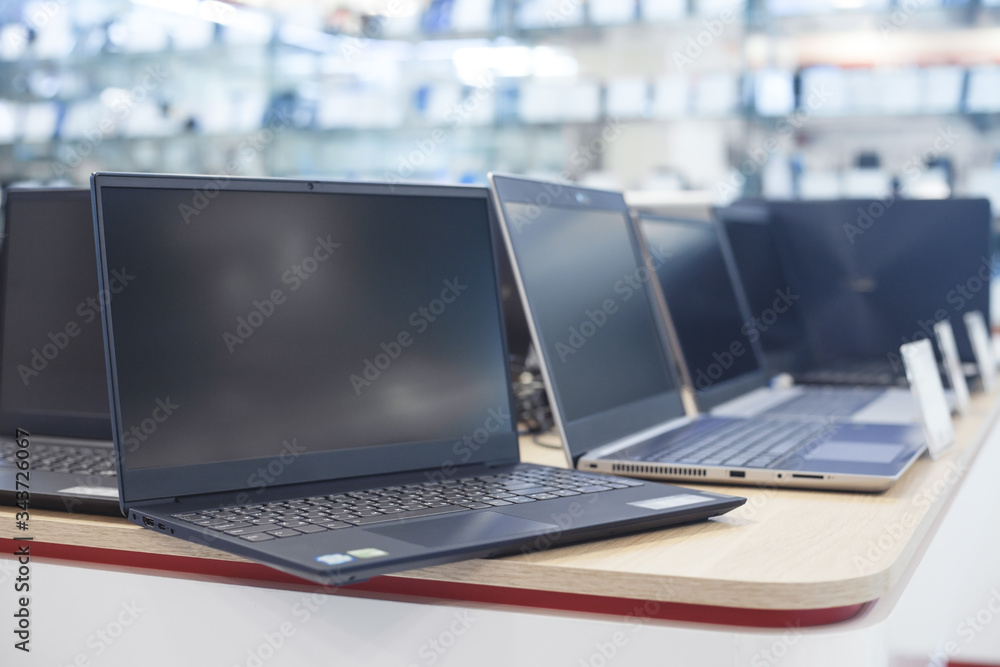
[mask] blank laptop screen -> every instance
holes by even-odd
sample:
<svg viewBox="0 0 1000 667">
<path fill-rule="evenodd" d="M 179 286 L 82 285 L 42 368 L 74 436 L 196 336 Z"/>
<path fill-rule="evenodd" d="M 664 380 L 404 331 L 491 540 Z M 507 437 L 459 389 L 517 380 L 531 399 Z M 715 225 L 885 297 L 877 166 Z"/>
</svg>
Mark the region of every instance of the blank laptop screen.
<svg viewBox="0 0 1000 667">
<path fill-rule="evenodd" d="M 750 342 L 750 336 L 754 335 L 753 322 L 744 320 L 733 281 L 730 275 L 718 234 L 710 224 L 700 222 L 642 219 L 641 226 L 652 255 L 694 387 L 699 391 L 758 370 L 760 366 Z"/>
<path fill-rule="evenodd" d="M 103 230 L 108 271 L 123 264 L 136 277 L 127 290 L 112 303 L 111 316 L 126 464 L 128 469 L 177 466 L 279 456 L 290 444 L 309 453 L 431 441 L 456 442 L 455 464 L 468 460 L 483 442 L 479 432 L 511 431 L 507 374 L 486 196 L 417 196 L 225 190 L 199 200 L 194 190 L 101 186 Z"/>
<path fill-rule="evenodd" d="M 639 263 L 624 212 L 532 206 L 532 223 L 511 228 L 510 235 L 522 279 L 545 353 L 553 383 L 557 386 L 563 409 L 563 419 L 570 422 L 675 389 L 648 292 L 649 277 Z M 529 204 L 504 202 L 509 219 L 527 218 Z"/>
<path fill-rule="evenodd" d="M 3 256 L 3 273 L 2 382 L 0 388 L 4 433 L 19 427 L 49 435 L 111 439 L 108 394 L 100 314 L 100 298 L 90 196 L 89 191 L 9 192 Z"/>
</svg>

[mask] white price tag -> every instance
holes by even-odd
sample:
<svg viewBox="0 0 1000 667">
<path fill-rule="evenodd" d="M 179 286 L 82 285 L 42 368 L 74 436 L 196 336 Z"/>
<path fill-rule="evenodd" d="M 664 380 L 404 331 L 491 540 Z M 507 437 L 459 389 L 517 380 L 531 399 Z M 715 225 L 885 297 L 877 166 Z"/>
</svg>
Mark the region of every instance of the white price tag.
<svg viewBox="0 0 1000 667">
<path fill-rule="evenodd" d="M 902 345 L 900 350 L 912 394 L 917 403 L 929 452 L 932 458 L 936 459 L 954 444 L 955 436 L 950 412 L 931 343 L 927 338 Z"/>
</svg>

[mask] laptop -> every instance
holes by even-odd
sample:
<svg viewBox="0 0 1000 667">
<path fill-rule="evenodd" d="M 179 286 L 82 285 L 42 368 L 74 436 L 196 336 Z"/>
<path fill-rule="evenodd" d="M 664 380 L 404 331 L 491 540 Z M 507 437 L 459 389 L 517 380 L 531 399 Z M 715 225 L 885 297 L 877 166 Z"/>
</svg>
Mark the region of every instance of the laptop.
<svg viewBox="0 0 1000 667">
<path fill-rule="evenodd" d="M 798 346 L 791 354 L 785 346 L 786 368 L 800 382 L 867 384 L 904 384 L 905 376 L 898 352 L 900 344 L 932 335 L 934 323 L 948 317 L 953 321 L 961 358 L 968 363 L 975 360 L 962 319 L 964 313 L 978 310 L 989 314 L 988 286 L 993 264 L 989 241 L 990 207 L 985 199 L 901 200 L 859 200 L 742 202 L 716 212 L 724 222 L 751 304 L 767 302 L 775 289 L 790 288 L 800 296 Z M 765 350 L 782 347 L 769 330 L 761 333 Z M 781 267 L 781 277 L 761 281 L 767 270 L 761 264 Z M 769 246 L 769 252 L 759 253 L 756 246 Z"/>
<path fill-rule="evenodd" d="M 920 424 L 919 408 L 908 389 L 834 386 L 771 386 L 772 377 L 759 346 L 760 328 L 774 323 L 798 305 L 799 296 L 790 292 L 755 318 L 751 313 L 723 230 L 718 222 L 639 214 L 639 224 L 671 314 L 699 409 L 718 415 L 751 417 L 761 415 L 812 416 L 866 423 Z"/>
<path fill-rule="evenodd" d="M 740 498 L 520 462 L 506 353 L 494 230 L 487 188 L 318 182 L 274 179 L 216 179 L 198 176 L 96 174 L 92 177 L 101 279 L 106 284 L 116 266 L 134 267 L 135 283 L 103 310 L 121 507 L 130 521 L 160 533 L 212 546 L 315 581 L 341 585 L 396 571 L 475 557 L 533 551 L 558 544 L 706 519 L 743 504 Z M 147 421 L 160 401 L 175 407 L 137 442 L 129 442 L 130 427 Z"/>
<path fill-rule="evenodd" d="M 746 417 L 686 414 L 683 396 L 683 360 L 677 353 L 676 333 L 645 246 L 621 194 L 492 174 L 490 178 L 503 231 L 544 373 L 557 425 L 567 453 L 575 468 L 651 478 L 857 490 L 880 490 L 889 487 L 926 448 L 922 431 L 918 425 L 862 424 L 824 418 Z"/>
<path fill-rule="evenodd" d="M 13 505 L 18 487 L 15 435 L 19 428 L 30 433 L 29 443 L 31 507 L 81 512 L 120 515 L 111 432 L 103 342 L 100 319 L 100 301 L 89 189 L 10 189 L 7 194 L 3 245 L 0 251 L 0 294 L 3 302 L 0 320 L 0 502 Z M 127 274 L 116 276 L 111 294 L 125 288 L 129 279 Z"/>
</svg>

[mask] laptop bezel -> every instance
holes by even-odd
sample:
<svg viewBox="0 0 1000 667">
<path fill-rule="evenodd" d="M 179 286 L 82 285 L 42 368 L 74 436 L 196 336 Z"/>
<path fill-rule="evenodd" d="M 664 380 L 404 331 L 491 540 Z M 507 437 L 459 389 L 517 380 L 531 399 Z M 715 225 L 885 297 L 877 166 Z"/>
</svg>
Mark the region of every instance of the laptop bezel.
<svg viewBox="0 0 1000 667">
<path fill-rule="evenodd" d="M 644 241 L 621 193 L 580 187 L 495 173 L 489 173 L 489 179 L 499 222 L 519 293 L 524 304 L 533 345 L 538 356 L 554 420 L 570 465 L 575 465 L 589 450 L 620 440 L 637 432 L 657 427 L 687 416 L 683 395 L 688 384 L 682 379 L 685 370 L 676 345 L 676 340 L 657 280 L 650 280 L 646 291 L 671 383 L 675 389 L 568 422 L 563 417 L 561 394 L 549 371 L 551 363 L 546 346 L 542 345 L 535 313 L 525 289 L 521 272 L 513 246 L 509 221 L 504 206 L 507 201 L 582 210 L 600 210 L 620 213 L 624 218 L 638 266 L 644 266 L 655 276 Z"/>
<path fill-rule="evenodd" d="M 0 385 L 0 434 L 12 435 L 18 427 L 35 434 L 63 438 L 75 438 L 83 440 L 109 440 L 111 433 L 107 416 L 98 417 L 69 415 L 46 411 L 22 413 L 7 410 Z M 9 280 L 10 250 L 9 241 L 13 209 L 15 213 L 13 226 L 20 227 L 30 222 L 17 219 L 17 205 L 22 202 L 50 201 L 59 198 L 62 205 L 73 199 L 80 199 L 80 204 L 90 210 L 90 192 L 84 188 L 17 188 L 7 189 L 3 210 L 4 225 L 0 243 L 0 372 L 6 372 L 3 368 L 3 348 L 7 323 L 7 292 Z M 97 266 L 95 261 L 93 268 L 96 278 Z M 95 323 L 90 326 L 100 326 Z"/>
<path fill-rule="evenodd" d="M 757 370 L 734 377 L 722 382 L 714 383 L 704 390 L 699 390 L 694 383 L 694 377 L 687 378 L 692 393 L 700 411 L 707 411 L 754 390 L 768 386 L 770 375 L 759 341 L 751 339 L 740 331 L 738 337 L 733 341 L 747 345 L 757 364 Z M 714 235 L 722 255 L 729 281 L 736 299 L 741 320 L 745 324 L 751 322 L 752 317 L 743 286 L 736 267 L 735 260 L 721 224 L 716 220 L 699 220 L 654 214 L 641 211 L 637 213 L 640 231 L 645 235 L 644 225 L 647 221 L 654 224 L 676 224 L 685 227 L 703 229 Z M 690 364 L 690 359 L 684 358 L 690 375 L 696 371 Z M 677 310 L 671 310 L 672 317 L 677 318 Z M 684 348 L 683 341 L 678 341 L 682 351 Z M 666 295 L 661 278 L 661 290 Z M 648 236 L 645 243 L 650 244 Z"/>
<path fill-rule="evenodd" d="M 503 326 L 500 281 L 497 258 L 498 244 L 489 190 L 483 187 L 349 182 L 310 180 L 112 173 L 94 173 L 91 178 L 96 241 L 101 287 L 106 286 L 109 268 L 105 251 L 105 224 L 102 206 L 103 188 L 178 189 L 193 193 L 213 190 L 309 194 L 328 194 L 480 198 L 486 208 L 485 221 L 492 255 L 495 286 L 494 301 L 502 344 L 497 367 L 503 370 L 508 414 L 513 415 L 513 389 L 507 367 L 507 342 Z M 277 487 L 420 470 L 456 470 L 463 467 L 516 463 L 520 460 L 517 427 L 512 419 L 489 436 L 469 458 L 459 463 L 453 449 L 460 434 L 443 441 L 394 443 L 350 449 L 299 454 L 300 466 L 287 466 Z M 275 456 L 210 463 L 129 470 L 126 466 L 127 454 L 124 450 L 122 415 L 116 378 L 117 362 L 114 343 L 113 308 L 112 304 L 102 309 L 113 436 L 117 457 L 119 491 L 123 513 L 130 506 L 186 496 L 237 492 L 249 488 L 251 475 L 263 464 L 273 461 Z"/>
</svg>

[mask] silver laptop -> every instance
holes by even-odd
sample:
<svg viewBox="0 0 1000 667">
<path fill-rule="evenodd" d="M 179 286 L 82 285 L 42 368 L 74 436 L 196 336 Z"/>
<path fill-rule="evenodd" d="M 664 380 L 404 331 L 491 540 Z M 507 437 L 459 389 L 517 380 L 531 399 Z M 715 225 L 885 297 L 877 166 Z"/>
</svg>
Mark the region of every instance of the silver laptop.
<svg viewBox="0 0 1000 667">
<path fill-rule="evenodd" d="M 924 435 L 918 425 L 864 424 L 830 418 L 759 415 L 752 417 L 685 413 L 682 364 L 677 353 L 676 335 L 649 256 L 621 194 L 491 174 L 490 179 L 503 233 L 526 310 L 534 344 L 539 355 L 553 413 L 569 459 L 580 469 L 662 479 L 873 491 L 888 488 L 925 449 Z"/>
<path fill-rule="evenodd" d="M 723 228 L 716 222 L 639 214 L 639 224 L 673 320 L 698 409 L 720 416 L 754 417 L 760 414 L 844 419 L 860 423 L 920 424 L 920 412 L 909 390 L 902 388 L 806 385 L 802 386 L 772 386 L 773 375 L 767 367 L 759 342 L 761 332 L 796 308 L 799 296 L 790 289 L 778 292 L 772 305 L 763 312 L 752 316 Z"/>
</svg>

